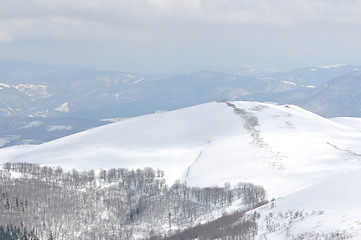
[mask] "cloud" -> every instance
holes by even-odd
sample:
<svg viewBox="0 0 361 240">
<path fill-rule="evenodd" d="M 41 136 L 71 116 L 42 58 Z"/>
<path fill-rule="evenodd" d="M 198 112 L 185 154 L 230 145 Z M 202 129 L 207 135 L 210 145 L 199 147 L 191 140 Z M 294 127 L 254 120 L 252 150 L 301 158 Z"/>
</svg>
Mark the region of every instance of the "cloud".
<svg viewBox="0 0 361 240">
<path fill-rule="evenodd" d="M 0 1 L 0 26 L 4 26 L 7 33 L 13 36 L 25 36 L 25 33 L 41 36 L 46 35 L 59 37 L 62 32 L 65 37 L 70 35 L 79 36 L 89 27 L 104 33 L 104 29 L 109 29 L 109 34 L 116 29 L 127 33 L 131 29 L 136 32 L 143 31 L 153 32 L 157 34 L 157 31 L 173 31 L 175 27 L 181 26 L 185 29 L 194 29 L 200 25 L 210 28 L 215 24 L 282 26 L 289 26 L 306 23 L 330 23 L 361 24 L 361 1 L 355 0 L 338 1 L 334 0 L 130 0 L 76 0 L 30 0 L 24 1 L 20 0 Z M 23 32 L 22 26 L 14 26 L 14 21 L 31 23 L 27 27 L 32 30 Z M 58 33 L 54 34 L 52 29 L 59 29 Z M 98 37 L 104 34 L 94 34 Z"/>
<path fill-rule="evenodd" d="M 4 43 L 11 42 L 13 40 L 13 36 L 7 32 L 3 31 L 0 30 L 0 43 Z"/>
<path fill-rule="evenodd" d="M 361 24 L 361 17 L 359 13 L 361 10 L 361 3 L 357 0 L 347 0 L 343 1 L 329 0 L 131 0 L 109 0 L 105 1 L 101 0 L 54 0 L 50 1 L 46 0 L 30 0 L 26 1 L 16 0 L 10 1 L 2 1 L 0 4 L 0 18 L 39 18 L 59 16 L 71 18 L 80 18 L 86 21 L 94 21 L 109 24 L 135 26 L 145 26 L 166 21 L 189 21 L 190 19 L 194 21 L 217 22 L 240 24 L 248 23 L 282 25 L 292 24 L 306 22 L 321 21 L 325 22 L 342 21 L 349 23 L 356 23 Z"/>
<path fill-rule="evenodd" d="M 330 23 L 361 24 L 361 1 L 355 0 L 338 1 L 334 0 L 130 0 L 76 0 L 30 0 L 24 1 L 20 0 L 0 1 L 0 26 L 4 26 L 7 35 L 3 33 L 3 39 L 10 39 L 9 36 L 43 36 L 56 37 L 75 38 L 84 34 L 88 37 L 93 33 L 96 38 L 109 34 L 114 37 L 114 32 L 122 32 L 123 37 L 130 33 L 139 37 L 141 31 L 145 32 L 149 38 L 152 32 L 159 35 L 159 31 L 168 32 L 181 27 L 185 29 L 212 28 L 213 24 L 240 25 L 291 26 L 306 23 Z M 18 25 L 13 22 L 27 22 L 29 31 Z"/>
<path fill-rule="evenodd" d="M 303 47 L 298 46 L 296 47 L 290 48 L 286 50 L 286 55 L 289 57 L 298 57 L 302 56 L 307 55 L 311 52 L 310 49 Z"/>
<path fill-rule="evenodd" d="M 26 52 L 30 59 L 37 55 L 52 60 L 60 57 L 77 62 L 83 61 L 112 62 L 118 61 L 128 64 L 131 58 L 137 67 L 140 61 L 144 61 L 143 65 L 152 67 L 173 62 L 180 63 L 206 64 L 241 61 L 245 64 L 249 64 L 251 60 L 269 62 L 276 57 L 293 56 L 303 55 L 305 59 L 312 54 L 317 54 L 324 59 L 328 49 L 337 49 L 341 52 L 347 47 L 351 46 L 350 41 L 357 42 L 361 39 L 359 28 L 361 24 L 361 0 L 186 0 L 33 0 L 13 0 L 11 1 L 0 1 L 0 42 L 14 42 L 11 52 L 9 47 L 0 50 L 8 52 L 9 58 L 18 51 L 18 57 Z M 256 56 L 254 52 L 264 52 L 264 57 Z M 357 44 L 352 44 L 354 53 L 359 49 Z M 302 46 L 306 49 L 294 48 L 293 46 Z M 16 50 L 23 46 L 23 51 Z M 297 60 L 303 57 L 293 57 Z M 38 54 L 43 50 L 43 55 Z"/>
<path fill-rule="evenodd" d="M 341 20 L 346 23 L 354 23 L 361 24 L 361 18 L 359 13 L 361 9 L 361 5 L 360 1 L 348 0 L 344 1 L 326 0 L 211 0 L 199 0 L 198 10 L 197 13 L 201 15 L 204 19 L 211 19 L 214 21 L 221 21 L 231 23 L 248 23 L 272 25 L 288 25 L 313 22 L 333 22 Z"/>
</svg>

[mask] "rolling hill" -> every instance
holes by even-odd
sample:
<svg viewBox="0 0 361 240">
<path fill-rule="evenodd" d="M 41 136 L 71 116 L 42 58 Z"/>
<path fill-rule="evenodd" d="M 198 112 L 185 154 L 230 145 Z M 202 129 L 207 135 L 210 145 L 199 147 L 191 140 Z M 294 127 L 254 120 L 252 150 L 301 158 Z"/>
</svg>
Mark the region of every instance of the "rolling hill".
<svg viewBox="0 0 361 240">
<path fill-rule="evenodd" d="M 233 184 L 240 182 L 250 182 L 264 186 L 269 198 L 285 196 L 322 181 L 361 167 L 361 131 L 324 118 L 292 105 L 279 105 L 254 102 L 229 102 L 223 101 L 209 103 L 169 112 L 157 113 L 129 119 L 92 129 L 36 146 L 15 146 L 0 150 L 0 163 L 11 162 L 30 162 L 53 166 L 61 166 L 67 169 L 94 169 L 119 167 L 126 168 L 139 168 L 148 167 L 164 169 L 168 183 L 174 182 L 177 178 L 193 186 L 201 186 L 222 185 L 226 182 Z"/>
</svg>

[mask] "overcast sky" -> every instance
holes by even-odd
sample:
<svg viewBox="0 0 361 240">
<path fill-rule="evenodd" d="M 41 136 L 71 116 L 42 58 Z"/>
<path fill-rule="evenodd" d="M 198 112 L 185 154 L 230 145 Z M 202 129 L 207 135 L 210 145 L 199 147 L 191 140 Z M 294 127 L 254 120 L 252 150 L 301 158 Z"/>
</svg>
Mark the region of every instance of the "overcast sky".
<svg viewBox="0 0 361 240">
<path fill-rule="evenodd" d="M 183 0 L 10 0 L 0 0 L 0 58 L 10 58 L 61 65 L 84 65 L 114 68 L 125 71 L 148 72 L 166 72 L 181 66 L 190 64 L 229 67 L 244 65 L 282 69 L 288 69 L 304 66 L 336 64 L 342 63 L 351 64 L 361 64 L 361 0 Z"/>
</svg>

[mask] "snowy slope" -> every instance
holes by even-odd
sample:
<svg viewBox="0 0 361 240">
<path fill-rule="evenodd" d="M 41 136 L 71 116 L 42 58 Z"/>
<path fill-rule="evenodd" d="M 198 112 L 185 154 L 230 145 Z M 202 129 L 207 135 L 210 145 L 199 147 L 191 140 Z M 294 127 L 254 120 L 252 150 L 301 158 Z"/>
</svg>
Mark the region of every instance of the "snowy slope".
<svg viewBox="0 0 361 240">
<path fill-rule="evenodd" d="M 345 117 L 340 117 L 336 118 L 333 118 L 329 119 L 331 120 L 342 125 L 355 129 L 360 130 L 361 132 L 361 118 Z"/>
<path fill-rule="evenodd" d="M 357 170 L 329 180 L 322 182 L 281 199 L 275 201 L 256 210 L 261 216 L 258 220 L 259 231 L 256 239 L 280 240 L 287 239 L 361 239 L 361 189 L 358 184 L 361 182 L 361 170 Z"/>
<path fill-rule="evenodd" d="M 318 116 L 295 106 L 282 106 L 253 102 L 214 102 L 175 111 L 153 114 L 125 120 L 90 130 L 37 146 L 8 148 L 0 150 L 0 164 L 7 161 L 18 162 L 32 162 L 54 166 L 60 165 L 69 169 L 73 168 L 82 169 L 120 167 L 129 168 L 148 167 L 164 169 L 169 182 L 179 179 L 185 180 L 188 184 L 198 186 L 221 185 L 225 182 L 236 183 L 241 181 L 259 184 L 266 188 L 269 198 L 283 196 L 321 181 L 326 178 L 344 173 L 361 166 L 361 132 Z"/>
<path fill-rule="evenodd" d="M 213 142 L 212 147 L 203 153 L 200 159 L 191 166 L 190 174 L 187 178 L 188 183 L 204 186 L 208 184 L 215 184 L 219 182 L 240 180 L 252 182 L 264 186 L 268 191 L 270 196 L 281 196 L 296 191 L 319 181 L 326 177 L 360 167 L 361 146 L 360 141 L 360 132 L 337 124 L 294 106 L 289 107 L 250 103 L 235 103 L 238 107 L 243 109 L 249 114 L 242 119 L 253 116 L 257 118 L 259 124 L 245 134 L 240 134 L 230 139 Z M 214 176 L 209 178 L 205 177 L 204 170 L 208 176 Z M 218 174 L 220 172 L 225 174 Z"/>
</svg>

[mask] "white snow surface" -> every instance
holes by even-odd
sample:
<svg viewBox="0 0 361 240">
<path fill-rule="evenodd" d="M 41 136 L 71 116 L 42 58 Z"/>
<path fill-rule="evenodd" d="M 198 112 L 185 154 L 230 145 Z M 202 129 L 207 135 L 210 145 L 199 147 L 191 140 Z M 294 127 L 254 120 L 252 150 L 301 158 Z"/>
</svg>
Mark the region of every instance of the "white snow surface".
<svg viewBox="0 0 361 240">
<path fill-rule="evenodd" d="M 361 132 L 361 118 L 349 117 L 340 117 L 336 118 L 333 118 L 329 119 L 331 120 L 342 125 L 355 129 L 360 130 Z"/>
<path fill-rule="evenodd" d="M 18 84 L 20 85 L 13 86 L 14 88 L 28 96 L 33 97 L 37 96 L 41 98 L 46 98 L 54 95 L 54 93 L 52 93 L 48 86 L 44 85 L 23 84 L 22 84 Z"/>
<path fill-rule="evenodd" d="M 29 129 L 38 127 L 44 124 L 43 122 L 39 121 L 33 121 L 29 123 L 24 126 L 23 126 L 19 129 Z"/>
<path fill-rule="evenodd" d="M 344 66 L 346 66 L 346 64 L 336 64 L 332 65 L 324 65 L 318 66 L 323 69 L 336 68 Z"/>
<path fill-rule="evenodd" d="M 240 182 L 250 182 L 264 186 L 270 199 L 288 195 L 326 179 L 359 168 L 361 164 L 361 132 L 357 130 L 324 118 L 292 105 L 281 106 L 269 103 L 247 102 L 213 102 L 179 110 L 147 115 L 129 119 L 96 128 L 36 146 L 4 148 L 0 150 L 0 163 L 10 162 L 30 162 L 53 166 L 61 166 L 67 169 L 78 168 L 76 169 L 138 168 L 149 167 L 163 169 L 170 184 L 177 179 L 185 180 L 188 185 L 197 186 L 223 185 L 224 181 L 233 184 Z"/>
<path fill-rule="evenodd" d="M 8 138 L 0 138 L 0 147 L 2 147 L 8 142 L 7 139 Z"/>
<path fill-rule="evenodd" d="M 283 198 L 277 200 L 255 210 L 262 215 L 257 221 L 260 228 L 256 239 L 281 240 L 293 239 L 360 239 L 361 231 L 361 188 L 358 186 L 361 181 L 361 170 L 356 170 L 336 177 L 329 179 Z M 301 236 L 308 236 L 303 238 L 296 238 Z M 335 237 L 331 238 L 332 232 Z M 341 235 L 337 237 L 337 234 Z"/>
<path fill-rule="evenodd" d="M 70 109 L 70 104 L 67 102 L 65 102 L 65 103 L 54 109 L 57 111 L 60 112 L 68 113 Z"/>
<path fill-rule="evenodd" d="M 72 128 L 72 126 L 68 126 L 56 125 L 51 125 L 47 127 L 47 131 L 50 132 L 64 130 L 71 130 Z"/>
</svg>

